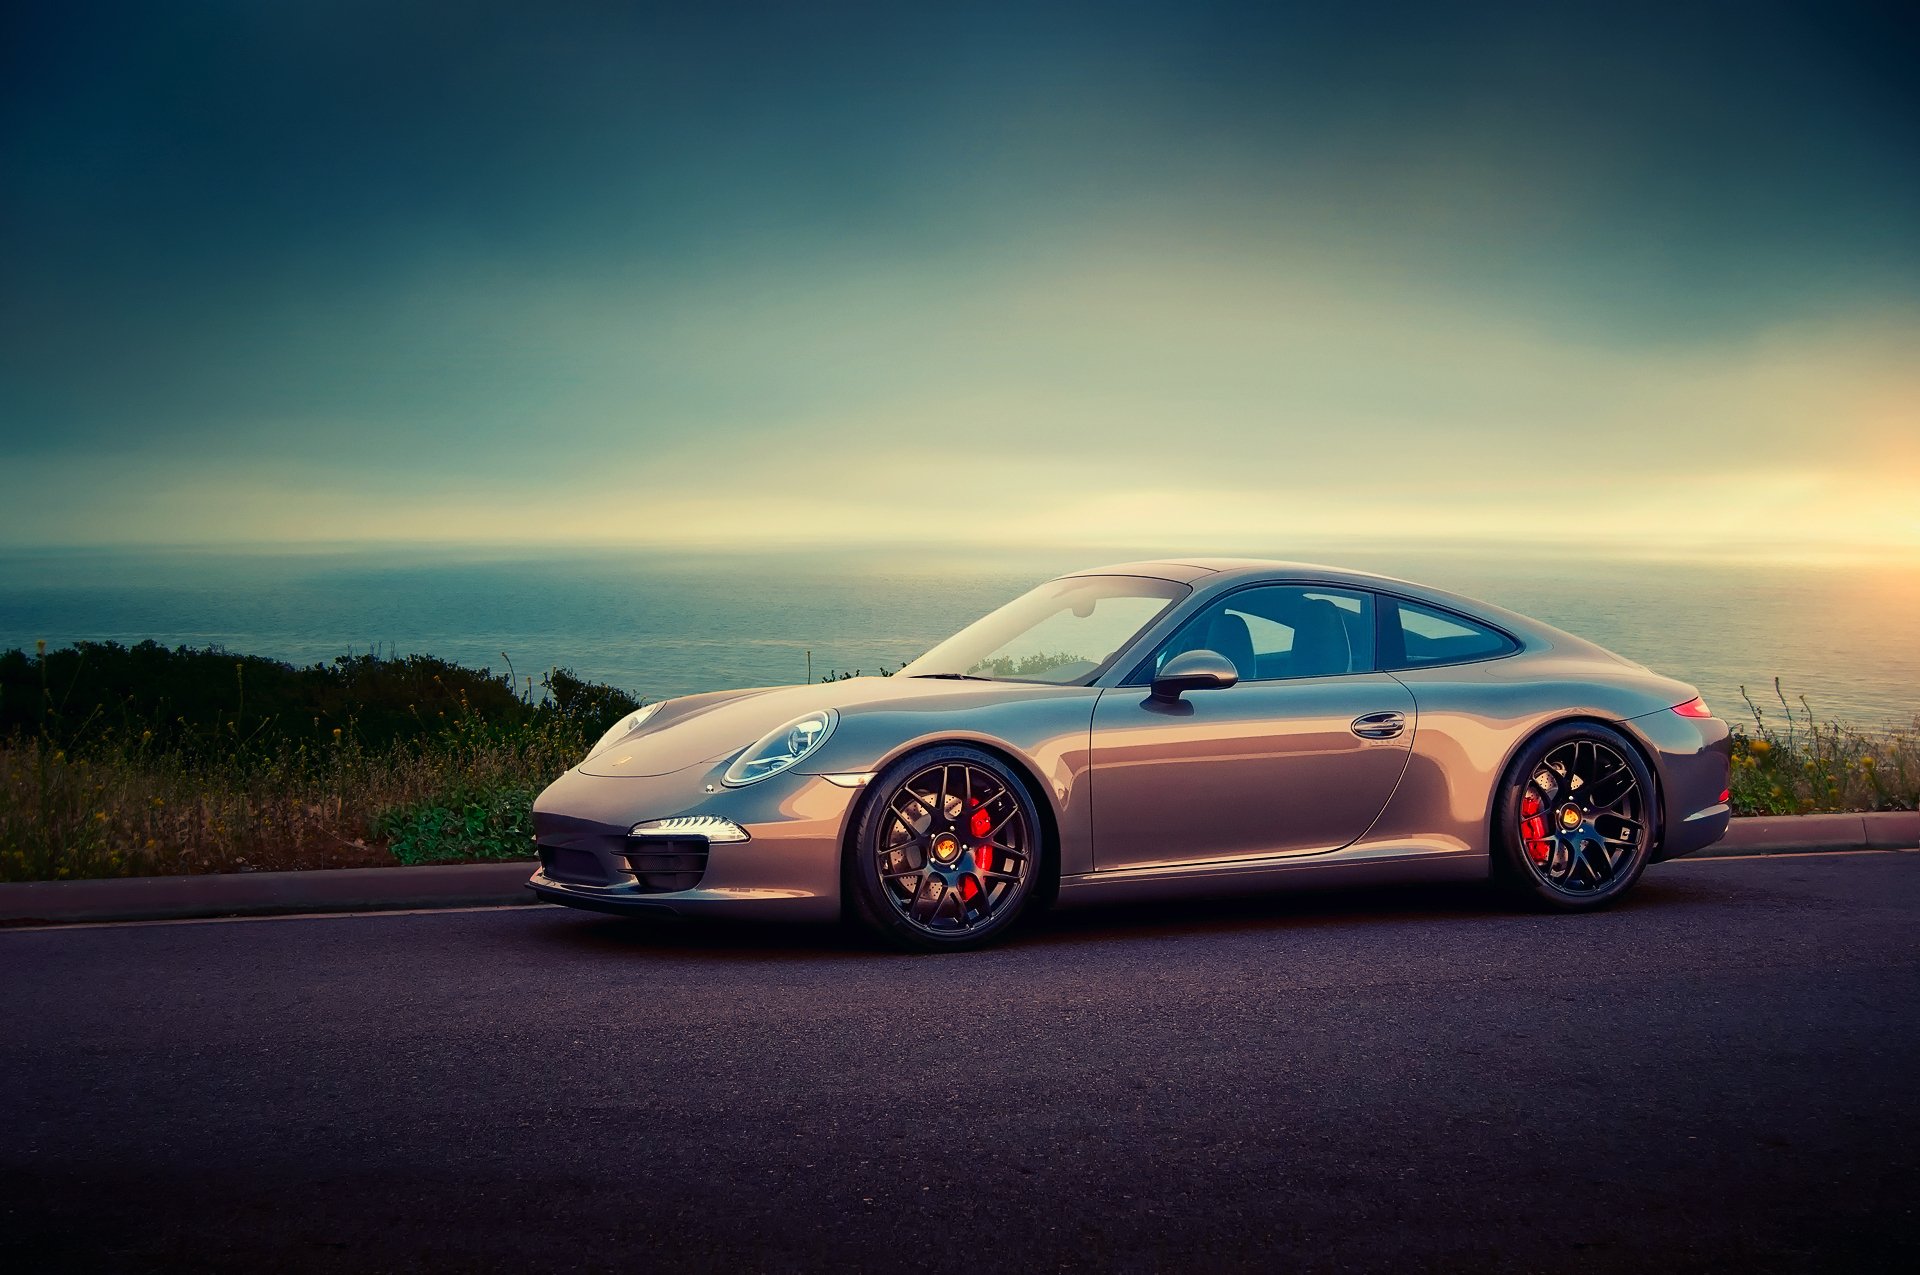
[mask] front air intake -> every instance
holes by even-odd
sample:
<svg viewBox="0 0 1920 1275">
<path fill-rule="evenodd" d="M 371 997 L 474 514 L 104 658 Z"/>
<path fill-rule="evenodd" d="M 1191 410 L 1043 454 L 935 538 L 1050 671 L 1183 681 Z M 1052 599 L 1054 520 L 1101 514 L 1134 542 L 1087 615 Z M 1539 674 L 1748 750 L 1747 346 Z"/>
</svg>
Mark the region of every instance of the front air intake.
<svg viewBox="0 0 1920 1275">
<path fill-rule="evenodd" d="M 705 837 L 649 837 L 629 837 L 625 850 L 621 854 L 634 876 L 638 893 L 669 893 L 693 889 L 698 886 L 708 864 L 709 844 Z"/>
<path fill-rule="evenodd" d="M 538 846 L 538 853 L 543 872 L 549 879 L 569 883 L 599 885 L 613 884 L 613 877 L 599 856 L 588 850 L 570 847 Z"/>
</svg>

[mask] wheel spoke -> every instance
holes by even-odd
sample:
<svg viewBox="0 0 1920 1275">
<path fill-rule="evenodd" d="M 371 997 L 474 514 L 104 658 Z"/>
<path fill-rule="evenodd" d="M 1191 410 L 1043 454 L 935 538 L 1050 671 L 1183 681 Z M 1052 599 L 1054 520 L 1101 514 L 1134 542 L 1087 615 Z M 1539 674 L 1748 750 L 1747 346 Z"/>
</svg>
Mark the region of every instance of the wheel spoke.
<svg viewBox="0 0 1920 1275">
<path fill-rule="evenodd" d="M 1580 880 L 1582 869 L 1588 866 L 1585 861 L 1583 845 L 1570 839 L 1567 843 L 1567 866 L 1562 878 L 1564 885 L 1570 889 L 1581 889 Z"/>
<path fill-rule="evenodd" d="M 944 896 L 941 892 L 941 881 L 935 873 L 928 872 L 923 877 L 915 893 L 910 910 L 910 915 L 922 924 L 931 924 L 938 915 Z"/>
<path fill-rule="evenodd" d="M 1584 874 L 1590 886 L 1597 886 L 1600 882 L 1600 877 L 1590 857 L 1590 844 L 1583 840 L 1576 843 L 1573 848 L 1574 861 L 1569 873 L 1569 882 L 1573 883 L 1579 875 Z"/>
<path fill-rule="evenodd" d="M 1564 883 L 1570 880 L 1574 863 L 1573 847 L 1562 837 L 1556 833 L 1552 840 L 1552 848 L 1547 865 L 1547 876 Z"/>
<path fill-rule="evenodd" d="M 990 886 L 980 878 L 977 871 L 962 879 L 973 883 L 977 892 L 968 905 L 974 912 L 976 921 L 987 919 L 993 911 L 994 901 Z M 964 901 L 964 885 L 961 893 Z"/>
<path fill-rule="evenodd" d="M 956 886 L 948 885 L 941 897 L 940 903 L 935 908 L 933 920 L 937 922 L 942 912 L 947 911 L 951 913 L 951 919 L 957 924 L 964 927 L 969 924 L 967 917 L 966 904 L 961 892 Z"/>
<path fill-rule="evenodd" d="M 979 804 L 983 807 L 989 807 L 1002 798 L 1011 795 L 1006 786 L 990 775 L 983 775 L 982 777 L 993 781 L 996 786 L 995 790 L 991 795 L 981 799 Z"/>
</svg>

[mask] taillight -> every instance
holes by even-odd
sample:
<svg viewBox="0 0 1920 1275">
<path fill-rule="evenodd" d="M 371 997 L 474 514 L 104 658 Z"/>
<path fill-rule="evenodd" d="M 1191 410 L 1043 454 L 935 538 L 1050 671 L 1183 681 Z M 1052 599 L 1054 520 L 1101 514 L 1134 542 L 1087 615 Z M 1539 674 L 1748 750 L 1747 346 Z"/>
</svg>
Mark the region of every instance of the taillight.
<svg viewBox="0 0 1920 1275">
<path fill-rule="evenodd" d="M 1683 717 L 1697 719 L 1703 719 L 1711 717 L 1712 713 L 1703 698 L 1696 697 L 1686 702 L 1672 707 L 1671 711 Z"/>
</svg>

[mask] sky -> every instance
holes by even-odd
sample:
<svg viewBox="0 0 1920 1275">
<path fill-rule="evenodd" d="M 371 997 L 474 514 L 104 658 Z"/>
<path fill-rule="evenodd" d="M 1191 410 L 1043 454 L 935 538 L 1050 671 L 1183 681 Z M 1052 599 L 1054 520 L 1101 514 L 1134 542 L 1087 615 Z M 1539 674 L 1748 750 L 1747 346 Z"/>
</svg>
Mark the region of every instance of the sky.
<svg viewBox="0 0 1920 1275">
<path fill-rule="evenodd" d="M 323 543 L 1157 545 L 1182 553 L 1357 539 L 1792 553 L 1920 551 L 1920 27 L 1913 6 L 1465 4 L 710 5 L 406 3 L 27 4 L 0 21 L 0 545 Z"/>
</svg>

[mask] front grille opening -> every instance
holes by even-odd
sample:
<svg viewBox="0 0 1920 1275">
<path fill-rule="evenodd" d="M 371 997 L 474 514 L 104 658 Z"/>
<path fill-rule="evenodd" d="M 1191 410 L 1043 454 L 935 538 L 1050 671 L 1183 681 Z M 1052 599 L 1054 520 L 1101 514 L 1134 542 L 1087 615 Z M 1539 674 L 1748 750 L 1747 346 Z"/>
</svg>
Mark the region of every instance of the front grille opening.
<svg viewBox="0 0 1920 1275">
<path fill-rule="evenodd" d="M 544 875 L 551 879 L 575 883 L 601 885 L 612 883 L 612 876 L 600 857 L 587 850 L 577 848 L 540 846 L 538 852 Z"/>
<path fill-rule="evenodd" d="M 637 890 L 642 893 L 668 893 L 697 888 L 708 863 L 709 844 L 705 837 L 686 837 L 666 838 L 630 838 L 622 854 L 635 878 Z"/>
</svg>

